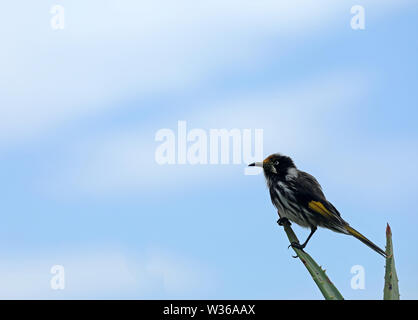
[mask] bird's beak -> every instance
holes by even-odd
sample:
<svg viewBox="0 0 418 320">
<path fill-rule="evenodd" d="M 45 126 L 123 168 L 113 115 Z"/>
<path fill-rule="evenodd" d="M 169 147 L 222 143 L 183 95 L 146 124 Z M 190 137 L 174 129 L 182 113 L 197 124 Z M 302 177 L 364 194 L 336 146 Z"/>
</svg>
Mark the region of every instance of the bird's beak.
<svg viewBox="0 0 418 320">
<path fill-rule="evenodd" d="M 263 167 L 263 162 L 255 162 L 248 165 L 249 166 Z"/>
</svg>

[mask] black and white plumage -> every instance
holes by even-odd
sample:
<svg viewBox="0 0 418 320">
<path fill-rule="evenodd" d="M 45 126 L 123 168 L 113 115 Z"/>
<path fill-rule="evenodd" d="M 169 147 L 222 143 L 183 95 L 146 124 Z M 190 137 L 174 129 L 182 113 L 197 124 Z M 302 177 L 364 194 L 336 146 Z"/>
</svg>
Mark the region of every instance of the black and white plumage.
<svg viewBox="0 0 418 320">
<path fill-rule="evenodd" d="M 273 154 L 268 157 L 262 162 L 257 162 L 249 165 L 252 166 L 258 166 L 263 168 L 273 205 L 277 208 L 281 219 L 285 218 L 303 227 L 311 228 L 311 232 L 306 241 L 302 245 L 293 243 L 292 246 L 303 249 L 318 227 L 324 227 L 343 234 L 352 235 L 380 254 L 386 256 L 385 252 L 353 228 L 343 219 L 338 211 L 326 198 L 319 183 L 312 175 L 297 169 L 293 161 L 290 157 L 279 154 Z"/>
</svg>

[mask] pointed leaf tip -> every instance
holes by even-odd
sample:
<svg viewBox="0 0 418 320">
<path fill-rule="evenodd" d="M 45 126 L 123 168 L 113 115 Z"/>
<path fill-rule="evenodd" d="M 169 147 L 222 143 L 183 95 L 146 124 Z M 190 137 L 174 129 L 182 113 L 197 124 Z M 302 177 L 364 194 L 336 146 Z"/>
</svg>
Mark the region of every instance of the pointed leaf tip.
<svg viewBox="0 0 418 320">
<path fill-rule="evenodd" d="M 391 233 L 392 235 L 390 226 L 387 222 L 386 234 L 389 235 L 391 235 Z"/>
</svg>

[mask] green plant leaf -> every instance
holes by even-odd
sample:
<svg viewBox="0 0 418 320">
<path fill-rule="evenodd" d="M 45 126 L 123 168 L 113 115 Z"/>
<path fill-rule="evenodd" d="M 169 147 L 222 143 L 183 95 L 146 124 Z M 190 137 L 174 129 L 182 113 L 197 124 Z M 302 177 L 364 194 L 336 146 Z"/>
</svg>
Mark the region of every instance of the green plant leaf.
<svg viewBox="0 0 418 320">
<path fill-rule="evenodd" d="M 304 251 L 296 248 L 292 247 L 295 252 L 301 261 L 307 269 L 326 300 L 343 300 L 344 298 L 338 290 L 330 280 L 323 269 L 317 264 L 311 256 Z M 297 237 L 290 226 L 290 222 L 284 222 L 283 226 L 286 233 L 290 242 L 290 243 L 295 242 L 300 243 Z"/>
<path fill-rule="evenodd" d="M 398 279 L 396 271 L 393 251 L 392 234 L 389 224 L 387 224 L 386 235 L 386 241 L 387 239 L 386 248 L 386 253 L 387 255 L 386 260 L 385 275 L 384 296 L 384 300 L 399 300 L 400 298 L 398 283 Z"/>
</svg>

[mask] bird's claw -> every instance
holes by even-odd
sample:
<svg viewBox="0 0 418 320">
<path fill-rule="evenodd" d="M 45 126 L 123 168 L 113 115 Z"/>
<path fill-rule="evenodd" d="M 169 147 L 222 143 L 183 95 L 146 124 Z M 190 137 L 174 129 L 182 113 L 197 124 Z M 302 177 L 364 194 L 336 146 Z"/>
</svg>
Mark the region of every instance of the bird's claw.
<svg viewBox="0 0 418 320">
<path fill-rule="evenodd" d="M 296 242 L 292 242 L 288 247 L 289 250 L 290 247 L 294 248 L 299 249 L 303 251 L 304 246 L 305 247 L 304 245 L 300 245 L 300 244 Z M 293 258 L 298 258 L 298 255 L 294 255 L 294 256 L 292 255 Z"/>
<path fill-rule="evenodd" d="M 291 244 L 287 247 L 290 248 L 290 247 L 298 249 L 303 250 L 305 246 L 300 244 L 296 242 L 291 242 Z"/>
</svg>

